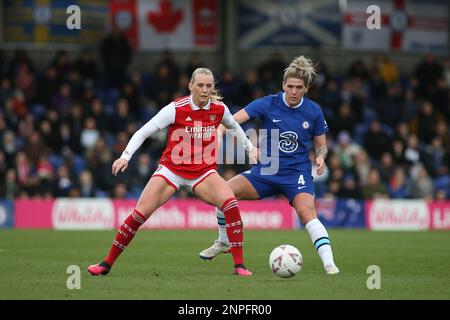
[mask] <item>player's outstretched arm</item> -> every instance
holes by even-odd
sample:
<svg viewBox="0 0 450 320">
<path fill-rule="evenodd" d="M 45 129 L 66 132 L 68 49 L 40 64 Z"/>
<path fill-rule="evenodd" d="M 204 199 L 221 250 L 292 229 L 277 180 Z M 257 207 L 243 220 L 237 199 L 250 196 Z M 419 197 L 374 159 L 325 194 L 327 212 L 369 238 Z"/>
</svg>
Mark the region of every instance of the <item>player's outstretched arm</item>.
<svg viewBox="0 0 450 320">
<path fill-rule="evenodd" d="M 120 172 L 124 172 L 126 169 L 129 161 L 134 153 L 136 152 L 146 139 L 159 130 L 164 128 L 171 124 L 175 121 L 175 107 L 172 103 L 162 109 L 151 119 L 143 126 L 139 130 L 134 133 L 127 145 L 120 158 L 114 161 L 112 168 L 112 173 L 115 175 Z"/>
</svg>

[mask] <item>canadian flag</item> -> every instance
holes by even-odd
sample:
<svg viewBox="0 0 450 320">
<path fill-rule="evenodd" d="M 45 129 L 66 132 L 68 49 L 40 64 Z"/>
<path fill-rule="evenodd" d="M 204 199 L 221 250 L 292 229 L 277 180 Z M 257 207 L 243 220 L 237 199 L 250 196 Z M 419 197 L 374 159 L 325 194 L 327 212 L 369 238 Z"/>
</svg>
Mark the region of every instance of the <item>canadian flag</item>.
<svg viewBox="0 0 450 320">
<path fill-rule="evenodd" d="M 374 3 L 371 1 L 348 0 L 344 13 L 343 43 L 344 47 L 351 49 L 388 50 L 401 50 L 413 52 L 423 52 L 432 51 L 439 54 L 446 54 L 448 49 L 448 2 L 444 0 L 438 0 L 430 2 L 415 0 L 384 0 L 376 1 L 376 5 L 380 6 L 381 14 L 381 29 L 367 29 L 366 22 L 370 14 L 366 13 L 367 8 Z"/>
<path fill-rule="evenodd" d="M 219 23 L 218 0 L 112 0 L 110 3 L 111 19 L 111 23 L 120 28 L 129 38 L 136 48 L 145 49 L 192 49 L 199 46 L 208 47 L 212 47 L 217 46 L 219 37 L 218 30 Z"/>
</svg>

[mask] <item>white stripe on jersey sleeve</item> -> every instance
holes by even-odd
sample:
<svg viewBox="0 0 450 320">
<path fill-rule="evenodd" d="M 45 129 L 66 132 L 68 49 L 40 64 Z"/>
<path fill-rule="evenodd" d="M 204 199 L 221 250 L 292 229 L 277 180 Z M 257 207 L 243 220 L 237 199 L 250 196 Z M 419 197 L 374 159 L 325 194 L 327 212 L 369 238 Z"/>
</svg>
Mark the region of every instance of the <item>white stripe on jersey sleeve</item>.
<svg viewBox="0 0 450 320">
<path fill-rule="evenodd" d="M 136 151 L 143 143 L 146 139 L 156 132 L 174 123 L 175 121 L 175 106 L 173 102 L 161 109 L 156 115 L 137 131 L 133 135 L 127 145 L 120 158 L 122 158 L 128 161 L 130 160 L 132 156 Z"/>
</svg>

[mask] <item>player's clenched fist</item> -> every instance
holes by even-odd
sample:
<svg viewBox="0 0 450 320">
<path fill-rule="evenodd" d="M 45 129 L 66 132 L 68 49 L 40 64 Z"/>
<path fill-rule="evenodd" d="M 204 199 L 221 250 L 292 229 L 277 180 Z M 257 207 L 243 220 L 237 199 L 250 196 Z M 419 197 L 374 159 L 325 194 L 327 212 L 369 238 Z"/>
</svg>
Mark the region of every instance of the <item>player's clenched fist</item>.
<svg viewBox="0 0 450 320">
<path fill-rule="evenodd" d="M 120 159 L 115 160 L 112 166 L 112 172 L 115 177 L 119 172 L 123 172 L 127 169 L 128 163 L 128 161 L 122 158 L 118 158 Z"/>
</svg>

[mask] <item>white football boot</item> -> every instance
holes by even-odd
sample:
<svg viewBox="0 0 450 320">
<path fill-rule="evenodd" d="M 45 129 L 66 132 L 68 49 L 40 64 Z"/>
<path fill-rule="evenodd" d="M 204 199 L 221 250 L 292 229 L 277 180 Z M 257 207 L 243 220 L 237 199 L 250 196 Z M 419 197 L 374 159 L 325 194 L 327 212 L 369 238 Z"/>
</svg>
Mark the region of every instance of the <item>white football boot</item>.
<svg viewBox="0 0 450 320">
<path fill-rule="evenodd" d="M 212 259 L 216 256 L 222 253 L 228 253 L 230 246 L 229 244 L 215 239 L 215 243 L 210 247 L 206 249 L 199 253 L 200 258 L 207 260 L 211 260 Z"/>
<path fill-rule="evenodd" d="M 334 264 L 328 264 L 324 266 L 324 269 L 327 275 L 329 275 L 338 274 L 340 271 L 336 265 Z"/>
</svg>

